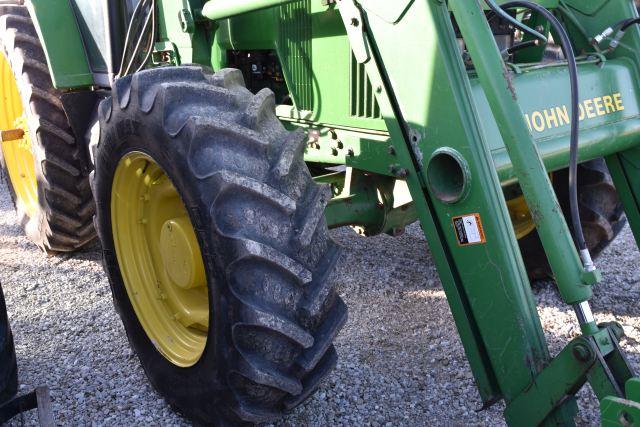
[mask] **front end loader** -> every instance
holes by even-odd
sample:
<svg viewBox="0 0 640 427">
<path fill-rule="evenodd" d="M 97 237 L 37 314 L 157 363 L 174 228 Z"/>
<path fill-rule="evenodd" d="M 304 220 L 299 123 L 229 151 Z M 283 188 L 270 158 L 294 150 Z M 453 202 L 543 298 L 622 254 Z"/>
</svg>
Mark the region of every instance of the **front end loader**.
<svg viewBox="0 0 640 427">
<path fill-rule="evenodd" d="M 425 234 L 485 408 L 504 400 L 506 422 L 511 425 L 572 425 L 578 410 L 575 395 L 588 382 L 601 403 L 602 425 L 640 424 L 640 383 L 619 345 L 624 333 L 619 323 L 599 323 L 589 308 L 594 286 L 607 286 L 595 258 L 628 223 L 640 242 L 640 18 L 632 0 L 547 0 L 525 1 L 463 0 L 103 0 L 0 0 L 0 122 L 3 169 L 28 237 L 48 252 L 76 250 L 98 235 L 116 306 L 131 344 L 152 384 L 168 402 L 199 423 L 224 425 L 272 421 L 304 402 L 336 365 L 337 355 L 332 343 L 347 318 L 347 308 L 333 288 L 340 251 L 329 235 L 330 228 L 349 226 L 360 235 L 401 234 L 406 226 L 418 220 Z M 574 310 L 582 332 L 553 357 L 548 350 L 530 286 L 538 278 L 553 278 L 563 301 Z"/>
</svg>

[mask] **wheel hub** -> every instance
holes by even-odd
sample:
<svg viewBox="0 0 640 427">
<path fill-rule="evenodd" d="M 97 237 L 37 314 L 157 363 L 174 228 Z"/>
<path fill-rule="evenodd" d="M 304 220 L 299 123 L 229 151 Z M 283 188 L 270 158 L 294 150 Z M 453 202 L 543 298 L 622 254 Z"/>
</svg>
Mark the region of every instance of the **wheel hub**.
<svg viewBox="0 0 640 427">
<path fill-rule="evenodd" d="M 121 159 L 114 174 L 111 201 L 112 230 L 117 258 L 126 291 L 140 324 L 159 352 L 172 363 L 181 367 L 193 366 L 200 358 L 205 348 L 209 321 L 208 286 L 200 248 L 186 209 L 178 192 L 165 172 L 149 155 L 138 152 L 130 152 Z"/>
<path fill-rule="evenodd" d="M 190 289 L 202 286 L 206 286 L 206 281 L 204 267 L 198 248 L 197 239 L 188 218 L 184 217 L 169 219 L 163 224 L 160 237 L 160 250 L 165 270 L 174 284 L 183 289 Z"/>
<path fill-rule="evenodd" d="M 18 85 L 8 62 L 4 55 L 0 53 L 0 131 L 22 131 L 23 135 L 19 138 L 11 138 L 2 142 L 2 152 L 6 167 L 15 195 L 17 207 L 25 212 L 28 217 L 33 217 L 38 210 L 38 192 L 34 157 L 32 152 L 31 139 L 29 135 L 25 113 L 18 89 Z"/>
</svg>

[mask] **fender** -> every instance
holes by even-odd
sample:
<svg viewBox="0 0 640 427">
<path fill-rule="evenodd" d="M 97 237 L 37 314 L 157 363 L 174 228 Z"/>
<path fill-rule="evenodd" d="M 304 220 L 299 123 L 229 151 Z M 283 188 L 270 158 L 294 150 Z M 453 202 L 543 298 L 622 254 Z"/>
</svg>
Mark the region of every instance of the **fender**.
<svg viewBox="0 0 640 427">
<path fill-rule="evenodd" d="M 28 5 L 29 10 L 45 54 L 54 86 L 59 89 L 73 89 L 86 87 L 94 85 L 94 79 L 88 61 L 85 47 L 72 6 L 69 0 L 31 0 Z"/>
</svg>

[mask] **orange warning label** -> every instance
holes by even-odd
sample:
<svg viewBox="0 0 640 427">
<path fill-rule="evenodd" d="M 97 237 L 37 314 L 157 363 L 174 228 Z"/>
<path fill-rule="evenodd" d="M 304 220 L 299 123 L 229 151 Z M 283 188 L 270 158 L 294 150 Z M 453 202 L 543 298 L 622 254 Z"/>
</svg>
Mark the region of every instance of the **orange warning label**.
<svg viewBox="0 0 640 427">
<path fill-rule="evenodd" d="M 486 243 L 486 239 L 482 224 L 480 215 L 476 213 L 455 217 L 452 220 L 458 243 L 460 246 L 464 246 L 482 244 Z"/>
</svg>

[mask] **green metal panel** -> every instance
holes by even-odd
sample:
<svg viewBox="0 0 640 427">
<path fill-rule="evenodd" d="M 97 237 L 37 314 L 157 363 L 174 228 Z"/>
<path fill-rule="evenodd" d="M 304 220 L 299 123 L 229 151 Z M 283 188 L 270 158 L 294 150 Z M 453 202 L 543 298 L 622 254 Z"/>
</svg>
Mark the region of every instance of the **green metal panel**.
<svg viewBox="0 0 640 427">
<path fill-rule="evenodd" d="M 95 73 L 107 73 L 108 69 L 107 65 L 109 45 L 107 39 L 106 19 L 105 14 L 107 12 L 103 7 L 102 2 L 96 1 L 87 2 L 86 0 L 71 0 L 71 3 L 74 8 L 78 26 L 82 36 L 90 66 L 91 71 Z M 120 17 L 115 17 L 111 19 L 117 19 Z"/>
<path fill-rule="evenodd" d="M 29 9 L 45 53 L 55 88 L 78 88 L 91 86 L 93 81 L 80 31 L 71 5 L 68 0 L 33 0 L 29 3 Z"/>
<path fill-rule="evenodd" d="M 385 131 L 385 124 L 380 115 L 371 86 L 361 66 L 355 65 L 343 22 L 336 7 L 323 6 L 320 1 L 298 0 L 284 6 L 267 9 L 219 22 L 220 28 L 216 33 L 212 65 L 215 70 L 226 66 L 226 52 L 238 50 L 276 50 L 281 61 L 287 84 L 298 112 L 289 112 L 287 117 L 304 117 L 304 120 L 333 126 Z"/>
<path fill-rule="evenodd" d="M 548 357 L 541 328 L 534 308 L 528 281 L 519 254 L 497 176 L 494 170 L 478 112 L 473 106 L 471 89 L 448 18 L 447 6 L 433 2 L 415 2 L 399 23 L 393 25 L 368 14 L 374 49 L 386 75 L 394 77 L 382 84 L 374 64 L 367 64 L 367 70 L 374 86 L 381 84 L 387 89 L 378 98 L 401 165 L 409 170 L 409 184 L 424 229 L 482 395 L 485 401 L 501 396 L 511 399 L 527 386 L 534 375 L 547 363 Z M 455 206 L 440 202 L 424 191 L 422 175 L 424 162 L 444 143 L 457 150 L 469 161 L 471 173 L 469 196 Z M 458 244 L 452 223 L 453 216 L 477 213 L 483 218 L 487 240 L 484 244 L 463 247 Z M 407 70 L 421 79 L 399 78 L 407 75 Z M 403 49 L 397 49 L 396 40 L 406 41 Z M 384 96 L 390 96 L 397 109 L 393 109 Z M 465 141 L 477 141 L 472 146 Z M 501 325 L 497 334 L 496 325 Z"/>
<path fill-rule="evenodd" d="M 472 9 L 463 7 L 456 1 L 452 1 L 452 8 L 457 19 L 479 75 L 481 84 L 484 90 L 506 146 L 524 195 L 526 199 L 560 291 L 564 301 L 570 304 L 574 304 L 588 300 L 592 294 L 589 284 L 584 279 L 584 270 L 565 220 L 562 214 L 551 183 L 535 145 L 527 128 L 518 101 L 518 95 L 511 84 L 512 78 L 502 61 L 499 51 L 484 17 L 480 17 Z M 485 32 L 478 29 L 484 22 Z"/>
<path fill-rule="evenodd" d="M 581 103 L 581 162 L 628 148 L 638 142 L 636 135 L 640 132 L 640 101 L 636 87 L 635 67 L 627 60 L 613 60 L 600 64 L 585 64 L 579 67 Z M 526 121 L 548 170 L 558 170 L 568 165 L 568 154 L 570 130 L 569 119 L 569 95 L 567 91 L 568 73 L 565 67 L 555 67 L 513 75 L 513 85 L 518 96 L 518 102 L 525 115 Z M 483 90 L 478 79 L 472 79 L 472 85 L 476 105 L 486 119 L 484 123 L 491 151 L 502 182 L 513 180 L 515 176 L 510 159 Z"/>
<path fill-rule="evenodd" d="M 198 11 L 202 9 L 204 1 L 200 0 L 158 0 L 157 4 L 159 20 L 158 25 L 158 42 L 171 42 L 177 50 L 179 64 L 211 64 L 211 47 L 212 43 L 209 32 L 210 25 L 204 25 L 201 21 L 196 26 Z M 193 21 L 186 29 L 181 20 L 184 16 Z"/>
</svg>

